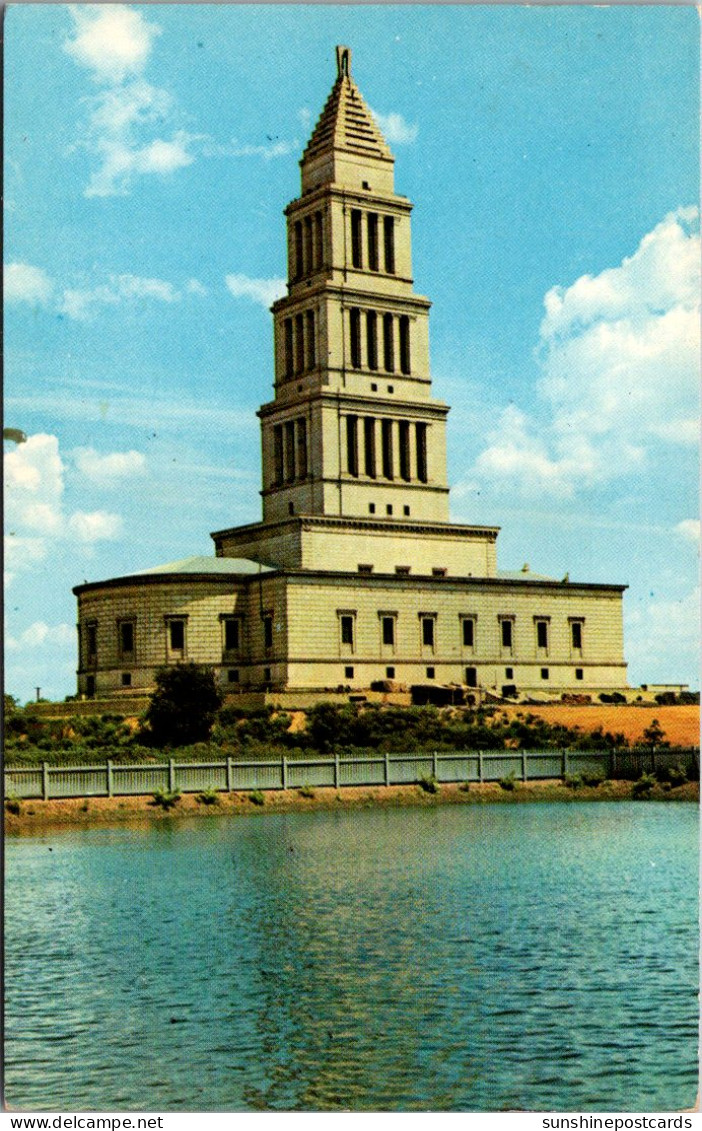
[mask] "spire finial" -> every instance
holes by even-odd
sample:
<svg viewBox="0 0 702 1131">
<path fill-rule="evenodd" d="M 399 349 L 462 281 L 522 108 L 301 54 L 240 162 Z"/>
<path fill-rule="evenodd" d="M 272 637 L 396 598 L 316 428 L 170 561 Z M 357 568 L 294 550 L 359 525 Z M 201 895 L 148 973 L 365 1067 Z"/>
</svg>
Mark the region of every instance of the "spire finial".
<svg viewBox="0 0 702 1131">
<path fill-rule="evenodd" d="M 338 73 L 338 78 L 346 77 L 350 78 L 351 58 L 351 49 L 345 46 L 337 45 L 336 50 L 337 67 Z"/>
</svg>

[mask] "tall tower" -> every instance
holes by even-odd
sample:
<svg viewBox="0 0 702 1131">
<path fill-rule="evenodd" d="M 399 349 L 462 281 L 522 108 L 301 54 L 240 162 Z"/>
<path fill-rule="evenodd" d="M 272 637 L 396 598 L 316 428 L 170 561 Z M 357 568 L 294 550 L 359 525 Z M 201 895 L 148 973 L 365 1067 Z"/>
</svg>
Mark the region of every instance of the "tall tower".
<svg viewBox="0 0 702 1131">
<path fill-rule="evenodd" d="M 301 195 L 287 207 L 288 295 L 274 304 L 275 398 L 261 407 L 264 524 L 298 515 L 448 523 L 445 428 L 448 406 L 431 397 L 428 333 L 429 301 L 412 290 L 410 202 L 394 190 L 394 158 L 351 76 L 351 50 L 337 46 L 337 78 L 301 160 Z"/>
</svg>

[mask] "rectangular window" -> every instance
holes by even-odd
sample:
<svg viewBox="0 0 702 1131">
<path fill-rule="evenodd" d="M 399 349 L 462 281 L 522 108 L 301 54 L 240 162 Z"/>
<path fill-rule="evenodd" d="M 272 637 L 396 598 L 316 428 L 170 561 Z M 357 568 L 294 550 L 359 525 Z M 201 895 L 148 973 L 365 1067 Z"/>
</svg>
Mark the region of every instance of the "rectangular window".
<svg viewBox="0 0 702 1131">
<path fill-rule="evenodd" d="M 403 374 L 409 375 L 411 371 L 410 350 L 410 324 L 408 315 L 402 315 L 399 320 L 400 340 L 400 369 Z"/>
<path fill-rule="evenodd" d="M 467 686 L 473 688 L 477 687 L 477 669 L 474 667 L 466 667 L 465 672 L 465 682 Z"/>
<path fill-rule="evenodd" d="M 323 214 L 320 210 L 315 213 L 315 233 L 316 237 L 315 246 L 315 267 L 319 267 L 323 265 L 324 259 L 324 241 Z"/>
<path fill-rule="evenodd" d="M 541 668 L 540 673 L 542 681 L 543 680 L 548 680 L 549 678 L 549 669 L 547 668 Z"/>
<path fill-rule="evenodd" d="M 432 576 L 437 577 L 445 577 L 447 574 L 447 567 L 432 567 Z"/>
<path fill-rule="evenodd" d="M 385 271 L 389 274 L 395 274 L 395 254 L 394 231 L 394 218 L 390 216 L 385 216 L 383 224 L 384 232 L 384 247 Z"/>
<path fill-rule="evenodd" d="M 183 652 L 185 648 L 185 621 L 181 620 L 171 620 L 168 622 L 169 642 L 169 647 L 172 652 Z"/>
<path fill-rule="evenodd" d="M 263 679 L 265 683 L 270 683 L 272 678 L 272 669 L 266 666 L 263 670 Z"/>
<path fill-rule="evenodd" d="M 548 649 L 548 622 L 545 620 L 536 620 L 537 647 L 540 649 Z"/>
<path fill-rule="evenodd" d="M 373 564 L 358 564 L 357 568 L 359 574 L 365 574 L 367 575 L 373 572 Z"/>
<path fill-rule="evenodd" d="M 377 370 L 378 366 L 377 329 L 377 315 L 375 311 L 368 311 L 366 315 L 367 347 L 367 367 L 372 370 Z"/>
<path fill-rule="evenodd" d="M 307 434 L 306 419 L 300 418 L 296 421 L 297 429 L 297 467 L 298 477 L 302 479 L 306 478 L 308 473 L 308 461 Z"/>
<path fill-rule="evenodd" d="M 571 621 L 571 642 L 573 650 L 578 651 L 582 650 L 583 624 L 581 621 Z"/>
<path fill-rule="evenodd" d="M 131 686 L 132 680 L 132 676 L 130 672 L 122 672 L 121 675 L 121 684 L 123 687 L 127 687 Z"/>
<path fill-rule="evenodd" d="M 581 668 L 576 668 L 575 671 L 575 679 L 579 681 L 583 680 L 583 669 Z"/>
<path fill-rule="evenodd" d="M 427 425 L 424 423 L 416 423 L 416 451 L 417 479 L 424 484 L 428 481 L 427 461 Z"/>
<path fill-rule="evenodd" d="M 347 462 L 348 472 L 351 476 L 358 477 L 359 472 L 358 455 L 358 417 L 354 415 L 348 415 L 346 419 L 347 449 Z"/>
<path fill-rule="evenodd" d="M 510 680 L 514 678 L 514 671 L 512 667 L 505 667 L 505 678 Z"/>
<path fill-rule="evenodd" d="M 296 372 L 303 372 L 305 363 L 304 350 L 304 334 L 303 315 L 300 313 L 295 316 L 295 366 Z"/>
<path fill-rule="evenodd" d="M 376 477 L 375 429 L 375 418 L 364 418 L 364 444 L 365 466 L 365 474 L 372 478 Z"/>
<path fill-rule="evenodd" d="M 346 666 L 344 670 L 344 674 L 345 678 L 350 679 L 354 678 L 354 666 Z"/>
<path fill-rule="evenodd" d="M 462 621 L 462 631 L 463 647 L 472 648 L 475 646 L 475 620 L 471 617 L 465 617 Z"/>
<path fill-rule="evenodd" d="M 267 650 L 273 648 L 273 618 L 270 616 L 263 616 L 263 630 L 264 646 Z"/>
<path fill-rule="evenodd" d="M 240 627 L 238 619 L 232 618 L 228 618 L 224 620 L 224 648 L 226 652 L 238 651 L 240 644 Z"/>
<path fill-rule="evenodd" d="M 313 262 L 312 231 L 312 220 L 311 216 L 306 216 L 304 220 L 304 250 L 305 272 L 309 273 L 312 267 Z"/>
<path fill-rule="evenodd" d="M 501 627 L 501 639 L 502 647 L 506 649 L 511 649 L 513 640 L 513 622 L 509 619 L 502 619 L 500 623 Z"/>
<path fill-rule="evenodd" d="M 307 369 L 313 369 L 316 364 L 316 345 L 315 322 L 314 311 L 307 311 L 306 315 L 307 331 L 307 339 L 306 343 L 307 349 Z"/>
<path fill-rule="evenodd" d="M 394 348 L 393 325 L 393 318 L 392 314 L 387 313 L 383 315 L 383 339 L 384 369 L 388 372 L 394 372 Z"/>
<path fill-rule="evenodd" d="M 387 479 L 393 480 L 393 455 L 392 432 L 392 420 L 383 420 L 381 428 L 382 448 L 382 466 L 383 476 Z"/>
<path fill-rule="evenodd" d="M 88 664 L 94 663 L 97 658 L 97 623 L 91 623 L 86 625 L 86 655 Z"/>
<path fill-rule="evenodd" d="M 351 366 L 357 369 L 361 367 L 361 317 L 359 308 L 352 308 L 350 311 L 350 348 Z"/>
<path fill-rule="evenodd" d="M 400 477 L 406 481 L 410 481 L 411 476 L 410 469 L 410 423 L 405 421 L 400 421 L 398 426 L 399 448 Z"/>
<path fill-rule="evenodd" d="M 353 647 L 354 641 L 354 619 L 352 615 L 342 615 L 340 618 L 340 633 L 342 645 Z"/>
<path fill-rule="evenodd" d="M 422 642 L 423 646 L 432 648 L 434 647 L 435 633 L 434 617 L 422 617 Z"/>
<path fill-rule="evenodd" d="M 283 436 L 283 432 L 282 425 L 275 425 L 273 431 L 274 461 L 274 481 L 275 485 L 279 485 L 283 483 L 284 475 Z"/>
<path fill-rule="evenodd" d="M 386 679 L 395 679 L 395 670 L 394 666 L 387 666 L 386 669 Z"/>
<path fill-rule="evenodd" d="M 385 646 L 394 646 L 395 638 L 395 618 L 391 616 L 386 616 L 381 618 L 382 630 L 382 641 Z"/>
<path fill-rule="evenodd" d="M 374 271 L 379 270 L 378 245 L 378 215 L 375 213 L 369 213 L 367 217 L 368 239 L 368 252 L 369 268 Z"/>
<path fill-rule="evenodd" d="M 395 565 L 395 573 L 399 575 L 408 576 L 411 572 L 411 566 L 405 565 Z"/>
<path fill-rule="evenodd" d="M 425 669 L 426 671 L 426 679 L 435 679 L 435 668 L 432 666 L 430 666 Z"/>
<path fill-rule="evenodd" d="M 228 682 L 233 683 L 239 683 L 239 669 L 228 669 L 227 676 Z"/>
<path fill-rule="evenodd" d="M 133 621 L 123 621 L 119 623 L 119 648 L 122 655 L 134 653 L 134 631 L 135 627 Z"/>
<path fill-rule="evenodd" d="M 295 259 L 295 277 L 300 278 L 303 274 L 303 249 L 302 226 L 302 222 L 299 220 L 295 222 L 294 229 Z"/>
<path fill-rule="evenodd" d="M 292 377 L 294 373 L 294 357 L 293 334 L 293 323 L 291 318 L 286 318 L 284 324 L 285 351 L 284 364 L 285 375 L 288 379 Z"/>
<path fill-rule="evenodd" d="M 287 482 L 293 482 L 296 476 L 295 463 L 295 421 L 287 421 L 285 424 L 285 448 L 286 478 Z"/>
<path fill-rule="evenodd" d="M 362 215 L 361 210 L 351 210 L 351 231 L 352 253 L 352 266 L 355 268 L 362 268 L 363 264 L 362 247 Z"/>
</svg>

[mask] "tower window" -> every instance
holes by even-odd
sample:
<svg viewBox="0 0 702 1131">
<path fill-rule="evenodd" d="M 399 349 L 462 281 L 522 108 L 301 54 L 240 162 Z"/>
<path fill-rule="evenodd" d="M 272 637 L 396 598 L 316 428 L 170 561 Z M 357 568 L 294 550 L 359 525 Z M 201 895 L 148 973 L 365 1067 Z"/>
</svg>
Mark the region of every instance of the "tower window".
<svg viewBox="0 0 702 1131">
<path fill-rule="evenodd" d="M 300 278 L 303 274 L 303 249 L 302 226 L 302 221 L 295 221 L 294 230 L 295 266 L 295 277 Z"/>
<path fill-rule="evenodd" d="M 376 510 L 376 508 L 375 503 L 370 502 L 372 503 L 369 503 L 369 513 L 371 514 L 375 514 Z"/>
<path fill-rule="evenodd" d="M 86 656 L 88 664 L 94 664 L 97 659 L 97 623 L 93 622 L 86 625 Z"/>
<path fill-rule="evenodd" d="M 307 421 L 303 418 L 299 418 L 296 423 L 297 425 L 297 472 L 300 479 L 306 478 L 308 473 L 307 430 Z"/>
<path fill-rule="evenodd" d="M 545 620 L 537 620 L 536 623 L 537 647 L 544 650 L 548 649 L 548 622 Z"/>
<path fill-rule="evenodd" d="M 365 474 L 372 478 L 376 477 L 375 431 L 375 419 L 367 417 L 364 420 L 364 446 L 365 468 Z"/>
<path fill-rule="evenodd" d="M 391 504 L 387 504 L 386 507 L 386 513 L 389 517 L 393 515 L 393 505 Z"/>
<path fill-rule="evenodd" d="M 393 315 L 386 312 L 383 316 L 383 337 L 384 367 L 387 372 L 394 372 L 394 352 L 393 329 Z"/>
<path fill-rule="evenodd" d="M 347 462 L 348 472 L 351 476 L 358 477 L 359 472 L 358 457 L 358 418 L 354 415 L 348 415 L 346 419 L 347 447 Z"/>
<path fill-rule="evenodd" d="M 293 378 L 294 370 L 293 322 L 291 318 L 286 318 L 284 324 L 284 348 L 285 352 L 284 361 L 284 366 L 286 378 Z"/>
<path fill-rule="evenodd" d="M 121 685 L 124 687 L 130 687 L 132 682 L 132 676 L 130 672 L 121 672 Z"/>
<path fill-rule="evenodd" d="M 548 680 L 549 678 L 549 669 L 547 668 L 541 668 L 540 673 L 542 681 L 543 680 Z"/>
<path fill-rule="evenodd" d="M 383 645 L 388 646 L 394 646 L 395 640 L 395 618 L 392 616 L 384 616 L 381 618 L 382 640 Z"/>
<path fill-rule="evenodd" d="M 306 315 L 307 331 L 307 365 L 308 369 L 314 368 L 316 364 L 316 346 L 315 323 L 314 311 L 308 311 Z"/>
<path fill-rule="evenodd" d="M 344 672 L 345 678 L 350 679 L 354 678 L 354 666 L 345 666 Z"/>
<path fill-rule="evenodd" d="M 571 621 L 571 644 L 574 651 L 582 651 L 583 633 L 583 621 Z"/>
<path fill-rule="evenodd" d="M 351 231 L 352 253 L 352 266 L 355 268 L 362 268 L 363 264 L 362 247 L 362 215 L 361 210 L 351 210 Z"/>
<path fill-rule="evenodd" d="M 403 480 L 409 481 L 411 477 L 410 472 L 410 426 L 408 422 L 404 421 L 399 421 L 399 451 L 400 475 Z"/>
<path fill-rule="evenodd" d="M 269 615 L 263 617 L 263 628 L 264 648 L 268 650 L 273 647 L 273 617 Z"/>
<path fill-rule="evenodd" d="M 584 676 L 583 669 L 581 668 L 576 668 L 575 671 L 575 679 L 579 681 L 583 680 L 583 674 Z"/>
<path fill-rule="evenodd" d="M 367 367 L 372 370 L 377 370 L 378 366 L 377 318 L 376 311 L 368 311 L 366 315 L 367 347 Z"/>
<path fill-rule="evenodd" d="M 285 424 L 285 460 L 286 482 L 292 482 L 295 480 L 295 425 L 294 421 L 287 421 Z"/>
<path fill-rule="evenodd" d="M 433 666 L 429 666 L 425 669 L 426 671 L 426 679 L 435 679 L 435 669 Z"/>
<path fill-rule="evenodd" d="M 462 642 L 464 647 L 469 648 L 473 648 L 475 645 L 475 621 L 473 617 L 464 617 L 462 620 Z"/>
<path fill-rule="evenodd" d="M 386 669 L 386 679 L 395 679 L 395 666 L 387 666 Z"/>
<path fill-rule="evenodd" d="M 435 640 L 435 623 L 433 617 L 421 617 L 422 637 L 422 643 L 424 647 L 433 648 Z"/>
<path fill-rule="evenodd" d="M 350 310 L 350 342 L 351 364 L 353 368 L 361 368 L 361 320 L 360 311 L 357 307 Z"/>
<path fill-rule="evenodd" d="M 134 621 L 120 621 L 118 625 L 119 647 L 120 653 L 123 657 L 126 654 L 130 656 L 134 653 L 134 640 L 135 630 Z"/>
<path fill-rule="evenodd" d="M 315 267 L 319 267 L 323 265 L 324 260 L 323 225 L 323 214 L 320 210 L 315 213 Z"/>
<path fill-rule="evenodd" d="M 395 253 L 394 230 L 394 218 L 390 216 L 385 216 L 383 225 L 384 229 L 384 245 L 385 271 L 390 274 L 395 274 Z"/>
<path fill-rule="evenodd" d="M 341 644 L 348 647 L 353 648 L 354 642 L 354 618 L 351 614 L 340 615 L 340 634 Z"/>
<path fill-rule="evenodd" d="M 295 362 L 296 372 L 303 372 L 305 360 L 304 353 L 304 334 L 303 315 L 300 313 L 295 316 Z"/>
<path fill-rule="evenodd" d="M 382 447 L 382 454 L 383 476 L 387 479 L 391 480 L 394 478 L 393 473 L 393 455 L 392 432 L 392 420 L 383 420 L 381 429 Z"/>
<path fill-rule="evenodd" d="M 313 244 L 312 221 L 311 215 L 304 218 L 304 251 L 305 270 L 308 274 L 313 264 Z"/>
<path fill-rule="evenodd" d="M 169 646 L 171 652 L 179 652 L 183 653 L 185 650 L 185 621 L 181 619 L 170 619 L 168 622 Z"/>
<path fill-rule="evenodd" d="M 514 671 L 512 667 L 505 667 L 505 678 L 509 680 L 514 679 Z"/>
<path fill-rule="evenodd" d="M 283 483 L 284 475 L 283 440 L 283 432 L 282 425 L 275 425 L 273 431 L 274 465 L 274 481 L 275 485 L 279 485 Z"/>
<path fill-rule="evenodd" d="M 410 516 L 411 512 L 410 506 L 408 505 L 404 505 L 403 508 L 403 512 L 404 516 Z"/>
<path fill-rule="evenodd" d="M 428 479 L 427 466 L 427 425 L 423 423 L 416 423 L 416 451 L 417 477 L 420 482 L 426 483 Z"/>
<path fill-rule="evenodd" d="M 224 619 L 223 623 L 224 629 L 224 648 L 225 652 L 235 652 L 239 650 L 240 644 L 240 627 L 238 618 L 229 617 Z"/>
<path fill-rule="evenodd" d="M 409 317 L 406 315 L 401 315 L 399 320 L 400 340 L 400 366 L 402 374 L 409 375 L 411 371 L 410 356 L 410 328 Z"/>
<path fill-rule="evenodd" d="M 368 241 L 368 252 L 369 268 L 374 271 L 379 270 L 378 247 L 378 217 L 377 213 L 369 213 L 367 217 Z"/>
<path fill-rule="evenodd" d="M 501 632 L 501 641 L 503 649 L 511 649 L 513 645 L 513 623 L 511 619 L 505 619 L 500 620 Z"/>
</svg>

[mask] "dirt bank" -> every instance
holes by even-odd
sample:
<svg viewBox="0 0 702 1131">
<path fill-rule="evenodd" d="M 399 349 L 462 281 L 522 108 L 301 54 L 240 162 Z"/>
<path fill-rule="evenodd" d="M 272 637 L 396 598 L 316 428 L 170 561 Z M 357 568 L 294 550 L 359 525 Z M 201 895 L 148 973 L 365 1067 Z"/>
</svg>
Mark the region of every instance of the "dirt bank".
<svg viewBox="0 0 702 1131">
<path fill-rule="evenodd" d="M 472 784 L 466 789 L 457 784 L 441 784 L 436 794 L 427 793 L 417 785 L 378 787 L 316 788 L 312 797 L 302 796 L 299 790 L 266 791 L 263 805 L 252 802 L 250 793 L 219 794 L 217 804 L 204 805 L 192 794 L 183 795 L 174 808 L 166 810 L 154 805 L 152 796 L 22 801 L 19 815 L 5 811 L 5 829 L 7 834 L 25 834 L 51 827 L 121 823 L 125 821 L 170 820 L 186 817 L 209 817 L 347 807 L 495 803 L 503 804 L 546 801 L 576 802 L 583 801 L 626 800 L 631 798 L 632 783 L 616 781 L 597 787 L 582 787 L 575 791 L 558 780 L 518 783 L 514 790 L 504 790 L 496 783 Z M 699 801 L 699 783 L 687 783 L 670 791 L 656 785 L 652 795 L 653 801 Z"/>
</svg>

